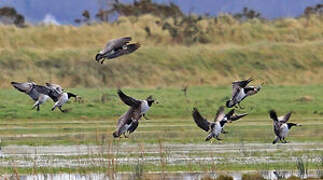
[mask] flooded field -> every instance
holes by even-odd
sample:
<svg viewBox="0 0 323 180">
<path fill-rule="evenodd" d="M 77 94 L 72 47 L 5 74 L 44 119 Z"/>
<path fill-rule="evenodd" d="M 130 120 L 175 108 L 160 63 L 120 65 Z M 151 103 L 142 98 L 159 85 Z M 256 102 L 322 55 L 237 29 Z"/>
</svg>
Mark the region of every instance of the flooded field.
<svg viewBox="0 0 323 180">
<path fill-rule="evenodd" d="M 188 172 L 166 173 L 148 173 L 144 175 L 143 174 L 143 178 L 153 179 L 176 180 L 198 180 L 207 178 L 211 178 L 215 179 L 220 176 L 224 174 L 227 176 L 231 177 L 235 180 L 242 180 L 243 174 L 247 174 L 258 173 L 262 177 L 269 180 L 275 180 L 285 178 L 289 178 L 292 176 L 296 177 L 299 175 L 297 172 L 287 171 L 264 171 L 260 172 L 250 171 L 245 171 L 243 172 L 224 172 L 214 173 L 196 172 L 186 173 Z M 87 179 L 95 180 L 112 179 L 116 180 L 131 179 L 137 179 L 136 174 L 126 173 L 120 173 L 116 174 L 112 177 L 102 173 L 98 174 L 72 174 L 63 173 L 61 174 L 47 174 L 25 175 L 20 175 L 16 177 L 14 176 L 4 175 L 0 176 L 0 177 L 5 178 L 18 178 L 22 180 L 48 180 L 46 179 L 55 180 L 60 180 L 64 179 L 73 180 L 89 180 Z M 312 171 L 314 172 L 310 172 L 301 178 L 319 178 L 319 173 Z"/>
</svg>

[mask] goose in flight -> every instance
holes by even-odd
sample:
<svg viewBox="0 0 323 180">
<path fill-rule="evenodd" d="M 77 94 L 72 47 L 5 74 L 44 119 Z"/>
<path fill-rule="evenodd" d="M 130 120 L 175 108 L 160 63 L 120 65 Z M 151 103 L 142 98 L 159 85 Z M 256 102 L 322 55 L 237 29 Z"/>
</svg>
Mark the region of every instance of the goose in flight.
<svg viewBox="0 0 323 180">
<path fill-rule="evenodd" d="M 226 102 L 226 106 L 229 108 L 233 108 L 232 107 L 237 105 L 242 109 L 244 109 L 240 106 L 240 102 L 247 97 L 255 94 L 259 92 L 261 88 L 261 86 L 246 86 L 254 79 L 249 78 L 248 80 L 233 82 L 232 85 L 232 98 Z"/>
<path fill-rule="evenodd" d="M 35 85 L 32 86 L 38 91 L 38 92 L 46 95 L 50 97 L 55 103 L 51 110 L 53 111 L 57 108 L 62 112 L 66 112 L 66 110 L 63 110 L 62 107 L 71 97 L 74 97 L 76 99 L 78 96 L 72 93 L 61 91 L 63 90 L 59 85 L 47 83 L 46 82 L 47 86 Z"/>
<path fill-rule="evenodd" d="M 247 115 L 247 113 L 242 114 L 238 115 L 234 114 L 234 110 L 226 114 L 224 112 L 224 108 L 222 105 L 218 110 L 214 119 L 214 122 L 210 122 L 200 114 L 197 108 L 193 108 L 193 112 L 192 115 L 194 120 L 198 127 L 209 133 L 205 140 L 206 141 L 211 140 L 209 139 L 214 138 L 218 140 L 223 140 L 219 138 L 220 133 L 225 133 L 223 130 L 224 125 L 229 122 L 235 121 Z"/>
<path fill-rule="evenodd" d="M 302 126 L 299 124 L 291 123 L 287 123 L 291 116 L 292 112 L 288 112 L 286 115 L 278 117 L 277 116 L 276 112 L 274 110 L 270 110 L 269 113 L 270 117 L 273 121 L 274 132 L 276 136 L 275 141 L 274 139 L 273 144 L 277 143 L 279 139 L 282 143 L 287 143 L 287 141 L 285 139 L 287 136 L 290 129 L 294 126 Z"/>
<path fill-rule="evenodd" d="M 129 44 L 130 40 L 131 42 L 131 37 L 125 37 L 121 38 L 115 39 L 109 41 L 106 45 L 105 48 L 98 53 L 95 58 L 98 63 L 101 59 L 103 60 L 99 63 L 103 64 L 105 58 L 110 59 L 114 58 L 127 54 L 131 53 L 138 49 L 140 47 L 140 43 L 133 43 Z"/>
<path fill-rule="evenodd" d="M 49 97 L 49 96 L 46 95 L 38 92 L 34 87 L 34 85 L 37 85 L 33 82 L 21 82 L 23 83 L 15 82 L 11 82 L 11 85 L 16 89 L 19 91 L 24 93 L 30 96 L 35 102 L 32 108 L 33 110 L 36 106 L 37 107 L 37 111 L 41 110 L 40 109 L 40 105 L 46 102 Z"/>
<path fill-rule="evenodd" d="M 157 101 L 152 98 L 152 96 L 150 96 L 143 100 L 138 100 L 129 96 L 125 95 L 119 88 L 118 93 L 118 95 L 122 102 L 129 106 L 130 107 L 128 111 L 123 114 L 119 119 L 117 125 L 116 131 L 113 133 L 113 137 L 117 138 L 123 135 L 127 138 L 126 133 L 130 134 L 135 131 L 139 124 L 139 121 L 143 115 L 145 118 L 145 115 L 151 107 L 153 103 L 158 103 Z"/>
</svg>

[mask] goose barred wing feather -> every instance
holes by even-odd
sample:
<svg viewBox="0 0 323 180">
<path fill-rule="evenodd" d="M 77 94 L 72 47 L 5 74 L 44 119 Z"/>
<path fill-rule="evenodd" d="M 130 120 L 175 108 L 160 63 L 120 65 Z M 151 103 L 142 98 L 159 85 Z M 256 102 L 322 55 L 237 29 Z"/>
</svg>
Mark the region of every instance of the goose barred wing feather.
<svg viewBox="0 0 323 180">
<path fill-rule="evenodd" d="M 22 83 L 15 82 L 11 82 L 12 86 L 16 89 L 21 92 L 28 93 L 32 88 L 33 84 L 28 82 Z"/>
<path fill-rule="evenodd" d="M 292 113 L 293 112 L 288 112 L 286 115 L 278 117 L 278 120 L 283 123 L 289 122 L 288 121 L 289 119 Z"/>
<path fill-rule="evenodd" d="M 114 39 L 109 41 L 106 45 L 106 46 L 103 51 L 103 54 L 105 54 L 105 53 L 117 48 L 120 48 L 125 45 L 129 42 L 131 41 L 131 37 L 124 37 L 122 38 Z"/>
<path fill-rule="evenodd" d="M 51 88 L 45 86 L 37 85 L 32 86 L 36 89 L 39 93 L 44 94 L 48 96 L 55 102 L 57 102 L 59 98 L 62 95 L 55 90 Z"/>
<path fill-rule="evenodd" d="M 63 93 L 63 88 L 59 85 L 50 83 L 46 83 L 46 86 L 50 88 L 54 89 L 59 93 Z"/>
<path fill-rule="evenodd" d="M 119 89 L 118 92 L 119 98 L 127 105 L 131 107 L 138 107 L 141 103 L 141 101 L 139 100 L 137 100 L 129 96 L 128 96 L 125 94 Z"/>
<path fill-rule="evenodd" d="M 123 55 L 132 53 L 133 52 L 139 48 L 140 46 L 140 44 L 139 43 L 135 43 L 133 44 L 129 44 L 128 43 L 127 48 L 123 49 L 120 49 L 115 52 L 106 56 L 108 57 L 106 58 L 110 59 L 118 57 Z"/>
<path fill-rule="evenodd" d="M 203 117 L 202 116 L 197 109 L 198 108 L 193 108 L 193 112 L 192 115 L 194 120 L 198 127 L 199 127 L 205 131 L 208 132 L 210 128 L 211 123 L 206 119 Z"/>
<path fill-rule="evenodd" d="M 215 122 L 219 122 L 225 117 L 224 108 L 222 105 L 218 110 L 214 120 Z"/>
<path fill-rule="evenodd" d="M 40 95 L 40 93 L 33 88 L 33 83 L 27 82 L 23 83 L 11 82 L 12 86 L 19 91 L 25 93 L 31 97 L 34 101 L 37 101 L 39 99 Z"/>
</svg>

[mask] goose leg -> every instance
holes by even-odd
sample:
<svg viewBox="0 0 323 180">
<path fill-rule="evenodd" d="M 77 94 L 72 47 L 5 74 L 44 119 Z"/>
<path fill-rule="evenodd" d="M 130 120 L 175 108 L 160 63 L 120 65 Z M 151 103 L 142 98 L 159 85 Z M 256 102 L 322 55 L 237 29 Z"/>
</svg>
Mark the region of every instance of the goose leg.
<svg viewBox="0 0 323 180">
<path fill-rule="evenodd" d="M 40 111 L 40 105 L 38 103 L 37 107 L 37 111 Z"/>
<path fill-rule="evenodd" d="M 222 139 L 217 136 L 216 135 L 216 139 L 220 141 L 222 140 L 224 139 Z"/>
<path fill-rule="evenodd" d="M 221 133 L 225 134 L 229 133 L 223 129 L 222 128 Z"/>
<path fill-rule="evenodd" d="M 61 112 L 65 113 L 67 111 L 65 110 L 64 110 L 60 107 L 58 107 Z"/>
</svg>

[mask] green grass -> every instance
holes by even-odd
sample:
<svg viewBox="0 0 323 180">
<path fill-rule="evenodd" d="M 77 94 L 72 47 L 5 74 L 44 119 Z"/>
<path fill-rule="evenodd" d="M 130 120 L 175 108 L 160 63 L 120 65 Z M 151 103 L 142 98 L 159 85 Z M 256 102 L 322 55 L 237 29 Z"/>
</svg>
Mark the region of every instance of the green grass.
<svg viewBox="0 0 323 180">
<path fill-rule="evenodd" d="M 116 89 L 68 89 L 83 97 L 83 102 L 72 102 L 63 107 L 70 110 L 66 114 L 57 110 L 53 112 L 49 110 L 53 104 L 50 99 L 45 105 L 41 106 L 41 112 L 31 110 L 32 100 L 24 94 L 15 90 L 0 90 L 0 96 L 2 100 L 0 115 L 0 133 L 5 144 L 34 145 L 67 144 L 93 144 L 102 143 L 100 139 L 112 139 L 111 135 L 114 130 L 118 117 L 129 108 L 120 101 L 116 93 Z M 288 139 L 293 142 L 321 142 L 323 122 L 322 86 L 318 85 L 304 86 L 265 86 L 259 93 L 244 100 L 242 104 L 245 109 L 238 112 L 249 112 L 248 116 L 239 121 L 229 124 L 225 129 L 231 133 L 222 135 L 226 143 L 255 142 L 269 143 L 273 140 L 272 121 L 267 114 L 270 109 L 274 109 L 281 115 L 290 111 L 294 112 L 290 121 L 303 124 L 302 127 L 293 128 Z M 135 143 L 156 143 L 160 141 L 172 143 L 201 143 L 207 134 L 201 130 L 195 125 L 191 116 L 192 108 L 197 107 L 204 116 L 212 120 L 219 106 L 224 105 L 226 100 L 231 94 L 230 83 L 227 87 L 197 86 L 189 87 L 187 96 L 178 88 L 138 89 L 124 89 L 125 93 L 135 98 L 142 99 L 152 94 L 160 103 L 154 104 L 147 115 L 151 120 L 142 120 L 138 130 L 127 140 L 121 139 L 120 142 Z M 105 101 L 100 101 L 104 93 Z M 192 135 L 187 138 L 187 134 Z"/>
</svg>

